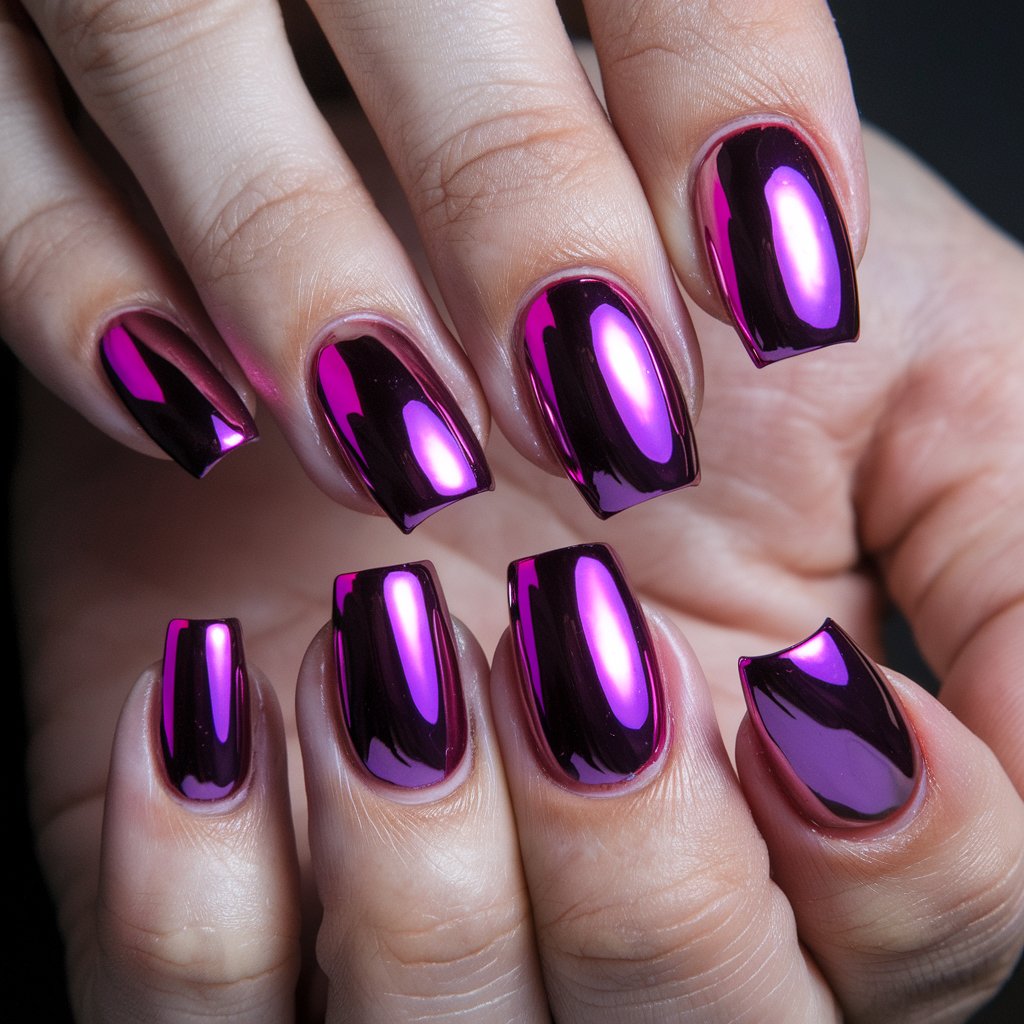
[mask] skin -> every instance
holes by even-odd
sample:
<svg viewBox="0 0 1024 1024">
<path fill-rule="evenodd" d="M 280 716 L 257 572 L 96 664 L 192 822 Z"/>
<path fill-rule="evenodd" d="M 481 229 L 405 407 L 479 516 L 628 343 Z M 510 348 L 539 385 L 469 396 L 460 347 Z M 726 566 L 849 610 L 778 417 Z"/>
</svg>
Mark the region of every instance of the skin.
<svg viewBox="0 0 1024 1024">
<path fill-rule="evenodd" d="M 126 927 L 134 909 L 118 877 L 143 872 L 159 905 L 174 876 L 174 844 L 133 820 L 154 861 L 123 851 L 136 807 L 165 806 L 146 718 L 154 675 L 132 682 L 157 653 L 168 617 L 232 615 L 242 619 L 250 661 L 274 684 L 283 717 L 279 726 L 270 689 L 259 683 L 266 766 L 250 785 L 276 826 L 264 833 L 227 810 L 220 839 L 259 851 L 248 892 L 274 878 L 264 1006 L 279 1006 L 302 959 L 299 1019 L 317 1019 L 322 995 L 310 966 L 316 919 L 313 873 L 327 912 L 318 952 L 331 980 L 329 1019 L 374 1019 L 357 994 L 374 983 L 357 956 L 345 899 L 368 890 L 375 934 L 407 937 L 402 885 L 365 889 L 373 861 L 399 849 L 416 864 L 419 838 L 440 845 L 471 819 L 457 792 L 404 809 L 362 782 L 332 732 L 322 635 L 310 648 L 296 688 L 297 667 L 325 619 L 332 572 L 423 557 L 435 561 L 452 611 L 464 621 L 463 662 L 477 745 L 468 783 L 500 823 L 514 805 L 523 870 L 508 831 L 472 832 L 503 865 L 509 945 L 520 966 L 509 1005 L 536 1005 L 540 973 L 558 1020 L 577 1019 L 580 991 L 609 1019 L 629 1019 L 616 992 L 643 991 L 620 948 L 590 949 L 572 966 L 575 935 L 557 899 L 582 911 L 601 906 L 599 936 L 622 936 L 621 904 L 600 892 L 629 901 L 636 880 L 612 873 L 643 834 L 651 863 L 694 866 L 669 902 L 671 924 L 697 922 L 681 941 L 706 953 L 711 1004 L 737 1020 L 736 979 L 713 971 L 728 960 L 730 904 L 712 897 L 749 883 L 762 887 L 780 953 L 763 961 L 783 992 L 797 993 L 802 1020 L 961 1020 L 1002 981 L 1019 952 L 1024 916 L 1024 698 L 1016 683 L 1022 622 L 1021 431 L 1021 253 L 897 147 L 869 136 L 873 241 L 860 270 L 864 319 L 861 341 L 755 372 L 726 327 L 695 309 L 707 383 L 699 430 L 703 483 L 597 525 L 568 484 L 531 466 L 497 435 L 487 447 L 498 490 L 438 515 L 405 539 L 387 522 L 337 507 L 314 488 L 268 423 L 262 443 L 231 460 L 200 486 L 112 444 L 34 386 L 27 388 L 24 450 L 15 498 L 17 568 L 31 727 L 30 780 L 39 847 L 68 942 L 72 997 L 83 1020 L 129 1012 L 160 976 L 180 996 L 192 951 L 148 971 Z M 552 786 L 540 776 L 518 722 L 507 652 L 499 645 L 490 686 L 485 663 L 504 630 L 503 575 L 510 558 L 596 537 L 614 544 L 650 613 L 669 684 L 676 739 L 658 778 L 625 800 L 644 821 Z M 786 647 L 831 615 L 877 657 L 879 616 L 887 596 L 898 602 L 941 680 L 944 708 L 904 681 L 893 681 L 929 765 L 927 801 L 907 819 L 852 839 L 811 830 L 759 767 L 735 676 L 736 657 Z M 560 859 L 557 840 L 582 827 L 601 828 L 597 867 Z M 724 817 L 740 835 L 722 862 L 692 837 L 717 837 Z M 363 806 L 387 814 L 388 828 L 338 823 Z M 384 964 L 417 963 L 422 953 L 385 944 Z M 305 892 L 302 952 L 290 893 Z M 934 1005 L 926 979 L 955 976 Z M 902 898 L 906 929 L 881 912 Z M 703 871 L 711 881 L 706 904 L 692 896 Z M 203 920 L 220 929 L 227 907 L 212 907 Z M 288 771 L 290 813 L 274 773 Z M 896 972 L 884 970 L 893 949 L 906 951 Z M 739 787 L 728 763 L 738 735 Z M 595 1002 L 595 977 L 614 980 Z M 111 741 L 124 708 L 109 780 Z M 608 975 L 587 972 L 604 955 Z M 332 856 L 345 836 L 349 861 Z M 101 849 L 104 791 L 110 809 Z M 665 808 L 685 809 L 684 828 Z"/>
</svg>

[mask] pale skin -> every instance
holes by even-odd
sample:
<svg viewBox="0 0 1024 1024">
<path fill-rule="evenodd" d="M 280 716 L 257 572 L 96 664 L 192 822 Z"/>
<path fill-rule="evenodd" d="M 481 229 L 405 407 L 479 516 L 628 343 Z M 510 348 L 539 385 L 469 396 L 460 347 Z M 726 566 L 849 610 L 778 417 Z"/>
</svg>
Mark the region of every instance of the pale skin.
<svg viewBox="0 0 1024 1024">
<path fill-rule="evenodd" d="M 1020 516 L 1022 254 L 891 143 L 869 136 L 873 236 L 861 268 L 862 340 L 755 372 L 728 328 L 691 304 L 695 333 L 668 279 L 653 220 L 618 219 L 582 259 L 642 281 L 696 411 L 703 483 L 599 524 L 550 465 L 519 387 L 508 379 L 507 329 L 520 291 L 542 275 L 558 244 L 500 255 L 523 278 L 496 288 L 475 237 L 521 216 L 520 204 L 488 206 L 478 224 L 424 225 L 431 204 L 412 204 L 431 259 L 450 256 L 438 284 L 483 386 L 438 333 L 435 353 L 456 394 L 483 431 L 483 393 L 513 444 L 493 432 L 487 449 L 498 489 L 439 514 L 405 539 L 338 475 L 338 454 L 300 433 L 305 399 L 270 386 L 299 347 L 236 352 L 265 389 L 284 430 L 262 417 L 263 442 L 229 460 L 200 485 L 103 437 L 35 386 L 26 391 L 25 453 L 16 492 L 18 578 L 31 729 L 30 778 L 40 851 L 67 937 L 72 998 L 81 1020 L 399 1020 L 446 1019 L 596 1021 L 961 1021 L 1001 983 L 1019 954 L 1024 923 L 1024 703 L 1018 681 L 1024 549 Z M 667 756 L 642 779 L 609 798 L 572 794 L 542 773 L 530 743 L 505 642 L 504 571 L 511 558 L 593 538 L 613 543 L 652 619 L 673 725 Z M 878 657 L 878 618 L 886 593 L 901 606 L 943 684 L 941 704 L 897 676 L 891 680 L 922 747 L 926 769 L 920 800 L 896 819 L 857 833 L 825 833 L 803 820 L 766 769 L 743 718 L 735 658 L 793 644 L 831 615 Z M 446 787 L 406 799 L 364 777 L 340 738 L 324 625 L 333 573 L 421 558 L 433 559 L 460 629 L 463 675 L 473 728 L 468 764 Z M 158 675 L 152 668 L 168 618 L 236 615 L 256 677 L 253 769 L 240 793 L 202 808 L 176 797 L 162 773 L 153 710 Z M 864 246 L 868 200 L 857 132 L 841 99 L 829 137 L 856 248 Z M 335 124 L 400 240 L 413 252 L 415 234 L 356 114 L 340 112 Z M 261 323 L 258 257 L 242 302 L 242 280 L 186 267 L 221 332 L 239 315 Z M 655 161 L 638 168 L 670 255 L 693 299 L 717 310 L 684 237 L 674 237 Z M 340 256 L 320 310 L 285 302 L 282 315 L 307 319 L 281 336 L 304 339 L 353 272 Z M 105 398 L 83 411 L 135 448 L 149 445 Z M 279 288 L 304 280 L 309 268 L 276 250 Z M 459 273 L 479 275 L 479 290 L 456 288 Z M 622 223 L 640 223 L 641 246 L 621 234 Z M 313 938 L 327 988 L 313 975 Z M 32 302 L 8 307 L 32 322 Z"/>
</svg>

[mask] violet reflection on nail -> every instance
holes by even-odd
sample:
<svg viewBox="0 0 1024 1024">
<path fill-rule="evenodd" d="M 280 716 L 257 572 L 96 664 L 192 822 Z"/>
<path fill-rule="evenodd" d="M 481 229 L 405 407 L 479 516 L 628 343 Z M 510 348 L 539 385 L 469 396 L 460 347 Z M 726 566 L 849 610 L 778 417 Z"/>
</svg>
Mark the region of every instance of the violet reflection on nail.
<svg viewBox="0 0 1024 1024">
<path fill-rule="evenodd" d="M 842 342 L 856 341 L 859 331 L 859 311 L 854 260 L 841 210 L 822 168 L 807 143 L 786 126 L 771 124 L 747 128 L 726 137 L 711 150 L 698 172 L 695 198 L 698 215 L 710 262 L 725 303 L 754 363 L 758 366 Z"/>
<path fill-rule="evenodd" d="M 661 679 L 646 622 L 612 550 L 603 544 L 586 544 L 552 551 L 515 561 L 508 568 L 508 592 L 514 653 L 539 751 L 548 769 L 586 785 L 611 784 L 632 778 L 657 758 L 664 744 L 665 732 Z"/>
<path fill-rule="evenodd" d="M 192 800 L 211 800 L 227 796 L 238 788 L 248 769 L 250 740 L 248 679 L 245 666 L 240 627 L 237 619 L 195 620 L 171 619 L 167 630 L 162 679 L 161 714 L 161 744 L 168 777 L 174 786 Z"/>
<path fill-rule="evenodd" d="M 169 455 L 192 475 L 200 479 L 229 452 L 258 438 L 258 431 L 244 403 L 195 344 L 177 326 L 154 314 L 142 311 L 122 315 L 105 328 L 99 347 L 101 364 L 114 390 L 148 435 Z"/>
<path fill-rule="evenodd" d="M 337 441 L 384 512 L 407 534 L 432 514 L 461 499 L 493 488 L 492 477 L 478 440 L 450 392 L 412 345 L 397 333 L 381 325 L 376 328 L 380 337 L 365 335 L 328 344 L 317 357 L 316 390 L 323 411 Z"/>
<path fill-rule="evenodd" d="M 662 347 L 635 303 L 620 288 L 596 278 L 576 278 L 555 283 L 538 294 L 526 309 L 521 328 L 527 375 L 552 445 L 566 473 L 597 515 L 604 519 L 641 502 L 699 481 L 699 469 L 695 441 L 688 413 Z"/>
<path fill-rule="evenodd" d="M 819 630 L 797 645 L 772 655 L 740 659 L 739 670 L 752 722 L 798 804 L 815 820 L 825 824 L 861 824 L 885 819 L 907 803 L 915 789 L 920 765 L 916 742 L 879 670 L 838 625 L 828 618 Z"/>
<path fill-rule="evenodd" d="M 341 574 L 335 581 L 332 621 L 339 689 L 344 722 L 356 754 L 371 774 L 398 787 L 417 788 L 440 782 L 454 771 L 464 756 L 468 739 L 468 728 L 455 647 L 448 612 L 432 565 L 427 561 Z"/>
</svg>

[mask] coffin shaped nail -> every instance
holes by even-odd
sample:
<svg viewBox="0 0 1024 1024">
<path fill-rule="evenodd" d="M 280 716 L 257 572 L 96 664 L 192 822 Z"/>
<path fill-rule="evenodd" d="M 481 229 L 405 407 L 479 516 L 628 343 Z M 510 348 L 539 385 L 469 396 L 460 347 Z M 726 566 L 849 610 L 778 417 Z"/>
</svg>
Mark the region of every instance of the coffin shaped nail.
<svg viewBox="0 0 1024 1024">
<path fill-rule="evenodd" d="M 758 366 L 831 345 L 856 340 L 859 332 L 859 312 L 854 260 L 842 213 L 825 174 L 808 144 L 786 126 L 771 124 L 748 128 L 726 137 L 709 152 L 698 173 L 695 198 L 698 218 L 712 269 L 726 306 L 753 361 Z"/>
<path fill-rule="evenodd" d="M 371 775 L 397 786 L 411 788 L 427 786 L 442 781 L 458 766 L 466 750 L 468 730 L 457 659 L 448 612 L 431 563 L 419 562 L 342 574 L 335 581 L 332 621 L 342 715 L 355 753 Z"/>
<path fill-rule="evenodd" d="M 319 354 L 316 369 L 316 390 L 322 409 L 336 439 L 381 509 L 406 533 L 439 510 L 463 498 L 494 488 L 481 446 L 450 392 L 407 339 L 380 325 L 375 333 L 329 343 Z"/>
<path fill-rule="evenodd" d="M 513 645 L 521 682 L 540 757 L 550 771 L 587 786 L 614 783 L 634 777 L 659 756 L 665 733 L 661 680 L 645 618 L 627 584 L 613 551 L 603 544 L 585 544 L 514 561 L 509 567 L 508 588 Z"/>
<path fill-rule="evenodd" d="M 814 821 L 829 825 L 857 825 L 883 820 L 907 804 L 916 788 L 920 762 L 916 741 L 879 670 L 846 633 L 830 619 L 820 629 L 799 644 L 775 654 L 740 659 L 739 669 L 750 717 L 782 783 L 803 812 Z"/>
<path fill-rule="evenodd" d="M 243 401 L 190 339 L 172 323 L 150 312 L 134 312 L 119 317 L 104 330 L 99 347 L 101 363 L 116 394 L 150 437 L 182 467 L 200 479 L 226 454 L 258 438 L 258 431 Z"/>
<path fill-rule="evenodd" d="M 550 285 L 533 299 L 524 313 L 521 330 L 527 375 L 551 443 L 565 471 L 596 514 L 602 519 L 659 495 L 698 482 L 699 472 L 694 436 L 688 412 L 659 341 L 634 302 L 622 290 L 603 280 L 579 277 Z"/>
<path fill-rule="evenodd" d="M 197 800 L 211 800 L 227 796 L 239 787 L 248 769 L 250 740 L 248 679 L 245 666 L 240 629 L 237 619 L 209 620 L 173 619 L 168 626 L 162 675 L 161 742 L 167 773 L 171 783 L 187 797 Z"/>
</svg>

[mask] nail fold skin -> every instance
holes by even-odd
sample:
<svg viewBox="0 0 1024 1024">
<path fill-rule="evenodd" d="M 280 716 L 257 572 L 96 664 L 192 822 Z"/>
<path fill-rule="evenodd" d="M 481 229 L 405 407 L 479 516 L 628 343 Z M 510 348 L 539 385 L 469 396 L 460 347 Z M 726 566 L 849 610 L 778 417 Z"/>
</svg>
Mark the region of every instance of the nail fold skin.
<svg viewBox="0 0 1024 1024">
<path fill-rule="evenodd" d="M 687 409 L 660 342 L 635 303 L 620 288 L 597 278 L 576 278 L 558 282 L 543 289 L 526 307 L 520 330 L 528 379 L 553 449 L 565 471 L 595 513 L 604 519 L 646 500 L 698 482 L 699 470 L 694 436 Z"/>
<path fill-rule="evenodd" d="M 343 720 L 356 756 L 372 775 L 397 787 L 416 788 L 436 784 L 450 775 L 462 761 L 468 743 L 468 727 L 456 653 L 448 612 L 431 562 L 416 562 L 339 575 L 335 581 L 332 624 Z"/>
<path fill-rule="evenodd" d="M 552 551 L 515 561 L 509 566 L 508 589 L 513 649 L 538 752 L 546 768 L 557 777 L 588 786 L 614 784 L 635 777 L 658 757 L 666 739 L 661 679 L 646 621 L 628 586 L 614 552 L 603 544 L 586 544 Z"/>
<path fill-rule="evenodd" d="M 739 669 L 750 718 L 781 783 L 803 814 L 818 824 L 835 827 L 863 825 L 887 819 L 907 804 L 915 791 L 920 773 L 920 756 L 916 740 L 879 670 L 838 625 L 828 618 L 819 630 L 802 642 L 778 653 L 740 659 Z"/>
<path fill-rule="evenodd" d="M 148 435 L 184 469 L 200 479 L 228 453 L 257 439 L 258 432 L 246 405 L 192 341 L 174 325 L 155 314 L 143 311 L 123 314 L 105 328 L 99 344 L 100 362 L 115 392 Z"/>
<path fill-rule="evenodd" d="M 799 354 L 856 339 L 859 332 L 859 311 L 854 260 L 841 209 L 827 178 L 809 145 L 791 129 L 778 123 L 746 128 L 727 136 L 710 151 L 698 171 L 695 196 L 698 219 L 710 263 L 725 304 L 752 359 L 758 367 Z"/>
<path fill-rule="evenodd" d="M 403 532 L 408 533 L 429 516 L 463 498 L 493 489 L 493 481 L 480 444 L 450 392 L 409 341 L 385 325 L 374 325 L 375 333 L 343 340 L 329 339 L 316 360 L 316 392 L 323 412 L 339 446 L 346 453 L 372 497 Z"/>
<path fill-rule="evenodd" d="M 172 619 L 168 625 L 162 676 L 161 719 L 161 745 L 169 781 L 185 796 L 194 800 L 212 800 L 228 796 L 238 788 L 248 771 L 250 743 L 249 690 L 239 623 L 236 619 L 208 620 Z"/>
</svg>

